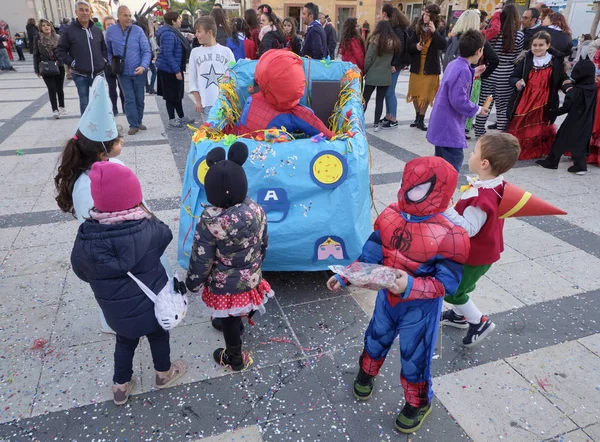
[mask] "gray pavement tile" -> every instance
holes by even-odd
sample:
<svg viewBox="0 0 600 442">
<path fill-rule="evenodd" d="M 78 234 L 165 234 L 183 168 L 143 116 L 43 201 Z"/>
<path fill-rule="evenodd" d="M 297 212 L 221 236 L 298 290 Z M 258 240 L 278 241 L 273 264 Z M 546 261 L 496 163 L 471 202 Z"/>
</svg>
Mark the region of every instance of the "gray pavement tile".
<svg viewBox="0 0 600 442">
<path fill-rule="evenodd" d="M 363 349 L 363 345 L 344 348 L 340 350 L 328 352 L 317 358 L 311 358 L 311 365 L 317 377 L 326 391 L 329 399 L 334 404 L 342 403 L 355 400 L 352 392 L 354 380 L 359 370 L 359 358 Z M 400 386 L 400 360 L 398 339 L 395 340 L 376 380 L 374 395 L 378 395 L 382 391 L 388 390 Z"/>
<path fill-rule="evenodd" d="M 310 366 L 304 361 L 295 361 L 274 366 L 249 370 L 243 374 L 248 380 L 248 386 L 253 403 L 253 413 L 257 421 L 262 423 L 275 419 L 304 413 L 325 407 L 329 404 L 325 391 Z"/>
<path fill-rule="evenodd" d="M 52 344 L 56 347 L 63 349 L 84 344 L 108 341 L 114 342 L 115 336 L 111 334 L 102 333 L 100 329 L 100 309 L 95 299 L 86 297 L 80 300 L 61 304 L 58 310 L 53 335 Z"/>
<path fill-rule="evenodd" d="M 328 351 L 337 348 L 359 345 L 363 342 L 363 335 L 368 323 L 368 317 L 350 294 L 328 300 L 324 300 L 283 308 L 284 312 L 288 318 L 295 333 L 303 347 L 318 348 L 324 351 Z"/>
<path fill-rule="evenodd" d="M 93 439 L 120 440 L 166 440 L 180 441 L 201 438 L 252 424 L 252 404 L 242 374 L 237 373 L 230 375 L 168 389 L 133 395 L 127 405 L 119 407 L 108 401 L 85 406 L 0 425 L 0 438 L 7 438 L 11 441 L 38 440 L 50 440 L 60 435 L 61 440 L 89 440 Z"/>
<path fill-rule="evenodd" d="M 436 390 L 438 398 L 459 424 L 474 441 L 481 442 L 504 439 L 510 441 L 536 442 L 548 437 L 578 429 L 574 422 L 550 402 L 533 386 L 509 365 L 504 361 L 497 361 L 493 363 L 450 374 L 436 379 Z"/>
<path fill-rule="evenodd" d="M 582 430 L 579 429 L 574 431 L 563 434 L 544 440 L 544 442 L 593 442 L 598 439 L 594 439 L 587 434 Z"/>
<path fill-rule="evenodd" d="M 510 263 L 506 264 L 496 264 L 490 269 L 486 275 L 488 278 L 511 294 L 520 301 L 527 305 L 559 298 L 583 292 L 584 290 L 578 285 L 573 283 L 550 271 L 546 268 L 536 262 L 531 260 Z"/>
<path fill-rule="evenodd" d="M 48 272 L 55 272 L 64 276 L 63 270 L 70 266 L 70 255 L 73 244 L 67 243 L 62 243 L 50 246 L 42 246 L 11 250 L 8 255 L 3 264 L 0 272 L 0 276 L 9 272 L 13 275 L 24 275 Z"/>
<path fill-rule="evenodd" d="M 600 439 L 600 423 L 596 423 L 596 424 L 589 426 L 584 429 L 583 430 L 586 435 L 590 438 L 590 442 L 599 441 Z"/>
<path fill-rule="evenodd" d="M 253 317 L 255 325 L 251 327 L 244 319 L 245 331 L 243 338 L 244 347 L 246 351 L 250 351 L 256 365 L 263 366 L 278 364 L 303 357 L 304 353 L 300 349 L 300 345 L 294 334 L 293 330 L 289 326 L 287 320 L 282 313 L 275 299 L 270 299 L 266 305 L 267 314 L 263 315 L 258 314 Z"/>
<path fill-rule="evenodd" d="M 555 233 L 556 237 L 592 255 L 600 258 L 600 236 L 581 228 L 575 228 L 561 231 Z"/>
<path fill-rule="evenodd" d="M 304 414 L 296 415 L 292 417 L 273 420 L 260 426 L 263 432 L 262 439 L 265 441 L 277 441 L 288 440 L 295 441 L 328 442 L 345 441 L 350 440 L 346 431 L 335 411 L 329 408 L 323 408 Z"/>
<path fill-rule="evenodd" d="M 492 315 L 491 319 L 496 325 L 496 330 L 478 346 L 468 349 L 460 344 L 465 331 L 447 327 L 443 328 L 444 342 L 441 363 L 436 360 L 432 367 L 433 376 L 437 376 L 524 353 L 552 345 L 585 337 L 597 332 L 598 328 L 597 320 L 600 316 L 600 307 L 596 303 L 599 290 L 591 292 L 536 304 Z M 448 348 L 451 341 L 454 343 L 452 348 Z M 451 340 L 447 343 L 446 338 Z"/>
<path fill-rule="evenodd" d="M 537 391 L 572 420 L 577 426 L 584 427 L 596 423 L 600 414 L 600 394 L 590 394 L 590 386 L 600 386 L 600 357 L 591 352 L 577 341 L 572 341 L 541 349 L 511 358 L 506 359 L 507 363 L 532 384 L 536 386 Z"/>
<path fill-rule="evenodd" d="M 371 184 L 374 186 L 379 185 L 392 184 L 396 184 L 397 187 L 401 181 L 402 175 L 400 172 L 389 172 L 387 173 L 380 173 L 372 175 L 372 180 Z"/>
<path fill-rule="evenodd" d="M 8 315 L 14 312 L 26 309 L 44 309 L 50 306 L 54 306 L 58 307 L 65 285 L 65 275 L 50 273 L 40 273 L 40 274 L 20 276 L 13 276 L 0 279 L 0 292 L 3 296 L 0 305 L 0 314 L 4 314 Z"/>
</svg>

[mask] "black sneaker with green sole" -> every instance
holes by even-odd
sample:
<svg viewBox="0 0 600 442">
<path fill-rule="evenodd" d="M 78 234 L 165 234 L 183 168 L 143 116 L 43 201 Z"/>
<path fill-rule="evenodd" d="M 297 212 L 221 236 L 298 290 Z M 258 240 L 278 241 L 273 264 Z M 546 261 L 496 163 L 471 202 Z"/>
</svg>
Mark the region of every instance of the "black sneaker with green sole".
<svg viewBox="0 0 600 442">
<path fill-rule="evenodd" d="M 413 433 L 420 429 L 427 417 L 431 414 L 432 408 L 431 404 L 418 408 L 414 407 L 407 403 L 406 403 L 395 421 L 395 428 L 400 432 L 407 434 Z"/>
<path fill-rule="evenodd" d="M 364 401 L 368 400 L 372 395 L 374 387 L 374 382 L 375 376 L 367 375 L 361 368 L 354 382 L 353 391 L 355 398 L 359 400 Z"/>
</svg>

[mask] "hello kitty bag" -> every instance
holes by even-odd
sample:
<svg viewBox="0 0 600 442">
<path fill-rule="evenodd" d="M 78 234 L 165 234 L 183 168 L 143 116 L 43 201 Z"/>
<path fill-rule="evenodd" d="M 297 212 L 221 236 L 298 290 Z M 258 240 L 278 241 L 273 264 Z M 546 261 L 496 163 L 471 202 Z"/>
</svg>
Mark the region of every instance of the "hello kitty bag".
<svg viewBox="0 0 600 442">
<path fill-rule="evenodd" d="M 157 295 L 129 271 L 127 274 L 133 279 L 140 288 L 155 304 L 155 315 L 158 322 L 164 330 L 170 330 L 179 324 L 186 315 L 188 307 L 188 300 L 184 283 L 179 281 L 176 276 L 169 280 L 163 289 Z"/>
</svg>

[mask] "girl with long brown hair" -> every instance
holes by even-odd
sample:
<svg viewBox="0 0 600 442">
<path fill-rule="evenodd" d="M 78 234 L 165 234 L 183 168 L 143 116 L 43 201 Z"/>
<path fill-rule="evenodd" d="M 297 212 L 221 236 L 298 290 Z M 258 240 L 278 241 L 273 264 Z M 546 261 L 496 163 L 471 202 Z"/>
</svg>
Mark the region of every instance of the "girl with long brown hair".
<svg viewBox="0 0 600 442">
<path fill-rule="evenodd" d="M 260 30 L 259 19 L 255 10 L 253 9 L 247 9 L 244 14 L 244 18 L 246 22 L 247 26 L 247 30 L 246 39 L 244 45 L 246 58 L 253 59 L 251 60 L 257 59 L 257 55 L 258 49 L 260 43 L 259 38 Z"/>
<path fill-rule="evenodd" d="M 388 88 L 392 81 L 391 63 L 394 56 L 400 49 L 400 42 L 389 23 L 383 20 L 378 23 L 374 33 L 369 37 L 367 51 L 365 59 L 365 76 L 363 96 L 365 103 L 364 107 L 365 111 L 372 94 L 377 89 L 373 129 L 377 131 L 381 129 L 381 117 L 383 109 L 383 103 Z"/>
<path fill-rule="evenodd" d="M 224 11 L 220 8 L 213 8 L 210 15 L 214 18 L 217 25 L 217 32 L 216 39 L 219 44 L 226 47 L 227 40 L 231 35 L 231 29 Z"/>
<path fill-rule="evenodd" d="M 408 18 L 397 8 L 388 3 L 382 7 L 382 15 L 383 19 L 388 21 L 394 32 L 400 41 L 400 49 L 395 55 L 392 61 L 392 82 L 387 90 L 385 102 L 386 104 L 386 113 L 382 127 L 385 129 L 394 128 L 398 126 L 396 118 L 397 108 L 396 87 L 400 72 L 411 62 L 407 48 L 408 44 L 408 36 L 407 31 L 410 25 Z"/>
<path fill-rule="evenodd" d="M 261 29 L 259 36 L 260 43 L 258 51 L 258 57 L 259 57 L 270 49 L 281 49 L 285 47 L 286 39 L 282 24 L 278 17 L 274 13 L 263 12 L 260 17 Z"/>
<path fill-rule="evenodd" d="M 427 129 L 424 120 L 427 108 L 432 103 L 440 85 L 439 77 L 441 73 L 441 68 L 439 51 L 446 49 L 446 40 L 438 31 L 440 8 L 434 4 L 429 4 L 425 8 L 421 17 L 416 26 L 408 44 L 408 49 L 411 60 L 410 74 L 408 92 L 406 100 L 413 103 L 416 115 L 415 121 L 410 126 L 426 131 Z"/>
<path fill-rule="evenodd" d="M 350 17 L 345 20 L 342 29 L 339 51 L 343 61 L 354 63 L 361 71 L 364 76 L 365 50 L 365 43 L 361 34 L 362 27 L 358 24 L 358 20 L 354 17 Z"/>
<path fill-rule="evenodd" d="M 292 17 L 286 17 L 283 22 L 283 28 L 285 32 L 286 36 L 286 48 L 299 56 L 301 48 L 302 41 L 297 34 L 298 25 L 296 19 Z"/>
<path fill-rule="evenodd" d="M 493 96 L 493 106 L 496 106 L 496 113 L 497 123 L 488 128 L 497 130 L 506 131 L 508 127 L 507 107 L 512 94 L 513 88 L 509 82 L 510 77 L 513 72 L 516 58 L 523 49 L 524 41 L 524 36 L 520 30 L 520 17 L 517 7 L 513 4 L 507 4 L 503 9 L 500 15 L 501 28 L 499 34 L 489 42 L 499 58 L 499 64 L 491 75 L 487 78 L 482 79 L 479 105 L 483 106 L 488 96 Z M 487 115 L 477 115 L 475 126 L 475 136 L 483 136 L 486 132 Z"/>
</svg>

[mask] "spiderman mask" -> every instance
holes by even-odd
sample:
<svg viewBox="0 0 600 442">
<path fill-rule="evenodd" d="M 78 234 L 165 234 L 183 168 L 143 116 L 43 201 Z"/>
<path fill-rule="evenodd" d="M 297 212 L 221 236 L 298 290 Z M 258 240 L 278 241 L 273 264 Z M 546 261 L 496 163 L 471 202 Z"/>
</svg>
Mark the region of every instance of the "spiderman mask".
<svg viewBox="0 0 600 442">
<path fill-rule="evenodd" d="M 405 164 L 401 186 L 398 192 L 398 207 L 403 212 L 415 216 L 427 216 L 445 211 L 448 207 L 458 182 L 458 173 L 447 161 L 439 157 L 429 156 L 414 159 Z"/>
</svg>

